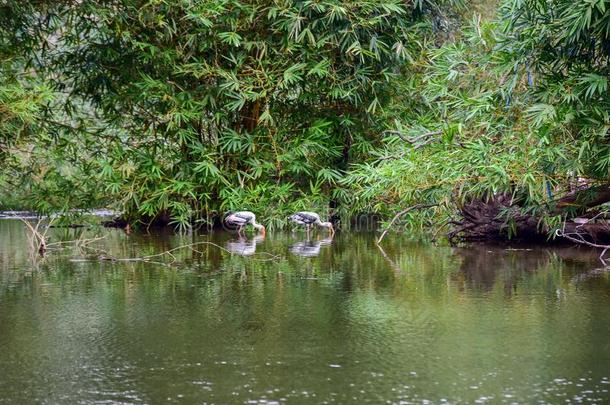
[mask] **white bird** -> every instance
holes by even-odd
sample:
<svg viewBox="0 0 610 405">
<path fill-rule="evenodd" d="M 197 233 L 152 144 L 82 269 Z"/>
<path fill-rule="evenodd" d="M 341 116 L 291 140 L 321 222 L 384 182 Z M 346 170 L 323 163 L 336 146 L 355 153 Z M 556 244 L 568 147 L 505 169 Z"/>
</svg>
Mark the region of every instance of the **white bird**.
<svg viewBox="0 0 610 405">
<path fill-rule="evenodd" d="M 289 247 L 289 251 L 293 254 L 303 257 L 314 257 L 319 255 L 322 246 L 326 246 L 331 244 L 333 240 L 332 237 L 331 237 L 315 241 L 307 240 L 299 242 L 294 243 Z"/>
<path fill-rule="evenodd" d="M 244 232 L 244 228 L 249 224 L 259 231 L 262 236 L 265 236 L 266 230 L 264 226 L 256 222 L 256 218 L 255 214 L 249 211 L 240 211 L 238 212 L 229 213 L 225 218 L 225 223 L 228 225 L 233 226 L 238 228 L 238 234 L 243 236 Z"/>
<path fill-rule="evenodd" d="M 309 232 L 312 226 L 315 225 L 322 227 L 328 228 L 331 235 L 334 235 L 334 230 L 333 226 L 331 222 L 322 222 L 318 214 L 313 212 L 297 212 L 288 218 L 294 223 L 306 227 L 307 233 L 309 236 Z"/>
</svg>

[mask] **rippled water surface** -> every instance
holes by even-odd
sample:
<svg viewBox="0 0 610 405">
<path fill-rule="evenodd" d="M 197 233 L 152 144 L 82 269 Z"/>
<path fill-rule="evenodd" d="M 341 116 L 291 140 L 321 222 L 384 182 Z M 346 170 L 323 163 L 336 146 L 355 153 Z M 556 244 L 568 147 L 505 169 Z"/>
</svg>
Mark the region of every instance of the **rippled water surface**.
<svg viewBox="0 0 610 405">
<path fill-rule="evenodd" d="M 374 235 L 342 233 L 330 241 L 322 234 L 307 241 L 303 234 L 278 234 L 240 240 L 229 234 L 179 236 L 171 234 L 128 235 L 118 230 L 87 231 L 84 237 L 106 236 L 85 249 L 56 252 L 35 264 L 29 259 L 25 226 L 15 219 L 0 221 L 0 403 L 169 403 L 475 403 L 531 403 L 610 402 L 610 275 L 600 268 L 596 252 L 574 248 L 510 249 L 506 247 L 452 248 L 413 244 L 392 235 L 385 238 L 383 252 L 374 245 Z M 76 238 L 82 230 L 50 230 L 51 241 Z M 143 261 L 107 260 L 150 256 L 193 242 L 198 244 Z"/>
</svg>

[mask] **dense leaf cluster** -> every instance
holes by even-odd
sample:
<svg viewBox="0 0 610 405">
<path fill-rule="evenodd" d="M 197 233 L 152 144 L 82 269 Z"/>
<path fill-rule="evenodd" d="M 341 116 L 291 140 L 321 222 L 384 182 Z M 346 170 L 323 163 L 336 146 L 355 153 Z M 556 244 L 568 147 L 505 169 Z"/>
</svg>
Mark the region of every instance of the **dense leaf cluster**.
<svg viewBox="0 0 610 405">
<path fill-rule="evenodd" d="M 610 155 L 608 139 L 610 23 L 607 1 L 515 0 L 470 2 L 467 9 L 450 2 L 406 2 L 402 0 L 181 0 L 122 0 L 16 3 L 2 8 L 0 107 L 0 148 L 13 162 L 0 179 L 4 187 L 18 176 L 34 207 L 45 210 L 72 206 L 113 205 L 133 221 L 167 220 L 182 226 L 229 209 L 252 209 L 271 219 L 271 226 L 281 226 L 288 212 L 304 208 L 348 215 L 366 212 L 388 216 L 406 205 L 437 202 L 438 208 L 412 214 L 413 224 L 423 229 L 451 218 L 464 201 L 509 192 L 525 209 L 538 210 L 581 184 L 607 183 Z"/>
<path fill-rule="evenodd" d="M 328 206 L 329 200 L 341 198 L 335 185 L 352 160 L 364 156 L 374 145 L 380 125 L 375 112 L 387 102 L 388 81 L 415 50 L 414 6 L 399 0 L 248 1 L 232 0 L 189 1 L 155 1 L 127 0 L 119 2 L 90 1 L 69 3 L 43 8 L 46 18 L 34 25 L 50 44 L 40 55 L 46 78 L 63 97 L 60 136 L 75 137 L 75 132 L 87 138 L 78 142 L 100 168 L 96 179 L 108 194 L 120 198 L 117 206 L 133 218 L 152 218 L 168 214 L 183 225 L 196 214 L 235 208 L 266 208 L 269 213 L 282 207 L 299 208 Z"/>
<path fill-rule="evenodd" d="M 361 205 L 375 211 L 395 210 L 399 207 L 424 201 L 441 203 L 447 210 L 423 214 L 424 218 L 444 212 L 450 218 L 463 201 L 509 192 L 527 210 L 538 211 L 553 206 L 555 199 L 581 187 L 608 183 L 610 150 L 608 140 L 610 101 L 607 85 L 608 77 L 609 13 L 604 2 L 528 1 L 505 1 L 497 20 L 486 22 L 476 17 L 464 31 L 461 39 L 422 53 L 420 74 L 396 83 L 409 98 L 397 97 L 392 115 L 399 118 L 375 161 L 358 165 L 345 180 L 354 186 Z M 547 224 L 551 225 L 560 219 L 546 216 Z M 429 134 L 423 144 L 421 134 Z"/>
</svg>

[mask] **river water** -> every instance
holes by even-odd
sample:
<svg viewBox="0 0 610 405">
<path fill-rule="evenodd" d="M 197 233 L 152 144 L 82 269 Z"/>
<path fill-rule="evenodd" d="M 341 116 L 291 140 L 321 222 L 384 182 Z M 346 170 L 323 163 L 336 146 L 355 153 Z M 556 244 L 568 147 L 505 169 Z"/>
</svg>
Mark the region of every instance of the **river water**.
<svg viewBox="0 0 610 405">
<path fill-rule="evenodd" d="M 610 275 L 602 269 L 595 251 L 570 247 L 518 249 L 484 246 L 457 249 L 411 243 L 395 235 L 387 235 L 381 251 L 374 243 L 374 234 L 343 233 L 330 240 L 320 234 L 307 241 L 303 234 L 278 233 L 259 239 L 239 240 L 229 233 L 178 235 L 169 233 L 127 234 L 119 230 L 49 230 L 51 242 L 82 237 L 105 236 L 87 247 L 53 251 L 43 260 L 30 258 L 25 227 L 17 219 L 0 221 L 0 403 L 329 403 L 609 403 L 610 397 Z M 196 244 L 142 261 L 107 260 L 146 257 L 187 244 Z"/>
</svg>

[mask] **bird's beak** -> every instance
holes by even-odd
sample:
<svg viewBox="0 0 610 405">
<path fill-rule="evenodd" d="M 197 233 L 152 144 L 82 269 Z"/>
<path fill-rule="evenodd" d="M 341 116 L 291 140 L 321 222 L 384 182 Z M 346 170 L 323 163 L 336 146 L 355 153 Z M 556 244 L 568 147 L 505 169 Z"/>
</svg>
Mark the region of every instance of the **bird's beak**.
<svg viewBox="0 0 610 405">
<path fill-rule="evenodd" d="M 331 226 L 329 228 L 331 236 L 334 236 L 335 232 L 333 225 L 331 223 Z"/>
<path fill-rule="evenodd" d="M 262 226 L 260 234 L 264 237 L 266 234 L 266 228 L 263 226 Z"/>
</svg>

